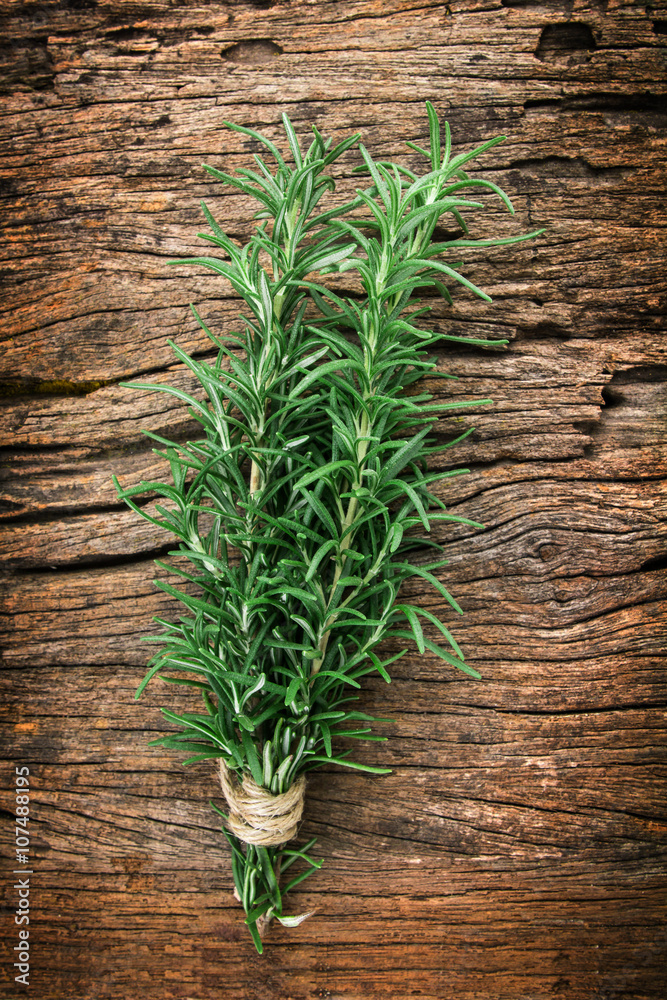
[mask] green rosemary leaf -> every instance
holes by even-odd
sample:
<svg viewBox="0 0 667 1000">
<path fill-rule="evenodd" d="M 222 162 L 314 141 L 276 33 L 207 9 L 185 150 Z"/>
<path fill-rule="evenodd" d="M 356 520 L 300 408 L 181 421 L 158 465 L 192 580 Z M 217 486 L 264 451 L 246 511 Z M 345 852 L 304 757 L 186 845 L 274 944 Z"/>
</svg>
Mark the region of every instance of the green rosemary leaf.
<svg viewBox="0 0 667 1000">
<path fill-rule="evenodd" d="M 394 610 L 403 612 L 411 627 L 411 631 L 420 653 L 425 651 L 424 635 L 415 610 L 411 606 L 405 605 L 395 605 Z M 398 633 L 403 635 L 406 633 Z"/>
<path fill-rule="evenodd" d="M 349 472 L 354 472 L 354 467 L 352 462 L 348 460 L 338 460 L 336 461 L 327 463 L 321 466 L 301 477 L 294 485 L 294 489 L 299 489 L 323 478 L 327 477 L 328 473 L 338 470 L 346 469 Z"/>
<path fill-rule="evenodd" d="M 327 689 L 332 686 L 322 680 L 329 677 L 342 683 L 351 685 L 360 689 L 361 685 L 357 681 L 350 677 L 349 673 L 344 673 L 340 671 L 330 670 L 320 670 L 315 680 L 314 688 L 319 692 Z"/>
<path fill-rule="evenodd" d="M 326 554 L 337 547 L 337 540 L 331 539 L 319 547 L 313 555 L 308 569 L 304 578 L 304 582 L 309 582 L 315 575 L 322 560 Z M 335 530 L 332 520 L 331 523 Z"/>
<path fill-rule="evenodd" d="M 460 154 L 449 161 L 448 168 L 450 174 L 460 170 L 463 164 L 468 162 L 476 158 L 489 149 L 506 140 L 506 136 L 502 135 L 494 138 L 484 143 L 472 151 L 464 154 Z"/>
<path fill-rule="evenodd" d="M 294 888 L 303 881 L 315 871 L 321 867 L 322 861 L 318 865 L 312 862 L 310 863 L 314 866 L 301 873 L 290 881 L 284 888 L 283 893 L 285 894 Z"/>
<path fill-rule="evenodd" d="M 309 758 L 309 764 L 314 763 L 334 763 L 357 770 L 373 774 L 387 774 L 392 773 L 392 769 L 363 764 L 362 763 L 345 759 L 341 756 L 330 758 L 326 756 L 314 755 Z"/>
</svg>

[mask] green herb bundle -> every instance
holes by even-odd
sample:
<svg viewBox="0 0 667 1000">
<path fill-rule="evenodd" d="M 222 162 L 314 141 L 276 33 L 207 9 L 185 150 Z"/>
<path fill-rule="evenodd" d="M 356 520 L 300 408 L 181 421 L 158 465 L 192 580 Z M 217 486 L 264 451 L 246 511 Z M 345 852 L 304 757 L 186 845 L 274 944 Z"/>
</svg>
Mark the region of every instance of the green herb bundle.
<svg viewBox="0 0 667 1000">
<path fill-rule="evenodd" d="M 230 175 L 208 166 L 209 174 L 258 201 L 257 224 L 247 245 L 238 247 L 203 206 L 211 232 L 202 236 L 221 254 L 186 261 L 208 268 L 231 284 L 248 309 L 240 332 L 216 336 L 192 310 L 217 349 L 215 361 L 196 360 L 172 343 L 174 354 L 194 373 L 203 391 L 200 399 L 170 385 L 130 384 L 135 388 L 167 392 L 185 402 L 203 430 L 200 439 L 182 444 L 151 434 L 170 469 L 170 482 L 145 482 L 117 492 L 138 514 L 177 536 L 179 563 L 165 568 L 183 578 L 183 590 L 161 580 L 155 584 L 183 604 L 178 621 L 156 619 L 164 630 L 151 639 L 161 645 L 136 696 L 154 676 L 199 690 L 201 708 L 182 714 L 162 709 L 179 731 L 152 742 L 189 753 L 185 763 L 217 757 L 229 811 L 223 812 L 236 890 L 257 949 L 262 951 L 261 932 L 272 916 L 289 926 L 304 919 L 283 914 L 283 895 L 321 864 L 310 856 L 314 840 L 297 849 L 289 846 L 303 808 L 304 775 L 322 765 L 338 764 L 381 774 L 388 770 L 359 763 L 337 747 L 337 738 L 380 740 L 371 730 L 372 718 L 354 708 L 361 677 L 375 670 L 389 683 L 388 666 L 406 651 L 384 660 L 377 647 L 387 638 L 412 641 L 458 670 L 477 678 L 446 625 L 430 611 L 398 600 L 402 582 L 415 574 L 428 581 L 455 613 L 462 610 L 436 575 L 444 560 L 423 561 L 424 546 L 439 547 L 417 535 L 436 521 L 477 524 L 449 513 L 430 487 L 449 473 L 429 471 L 428 457 L 455 442 L 435 447 L 429 436 L 434 422 L 461 402 L 431 403 L 431 395 L 411 389 L 424 373 L 437 374 L 428 350 L 439 340 L 462 340 L 424 327 L 416 293 L 430 287 L 450 299 L 444 281 L 458 282 L 485 300 L 489 298 L 443 258 L 459 247 L 509 244 L 530 236 L 470 241 L 462 212 L 483 207 L 470 193 L 491 191 L 512 211 L 509 199 L 493 182 L 467 177 L 465 164 L 503 139 L 495 138 L 471 152 L 453 156 L 447 125 L 443 145 L 434 107 L 427 103 L 431 148 L 410 147 L 427 158 L 421 176 L 404 166 L 374 160 L 355 135 L 334 146 L 315 129 L 307 151 L 302 147 L 287 116 L 282 116 L 290 154 L 287 160 L 272 141 L 249 128 L 228 124 L 263 148 L 253 167 Z M 327 171 L 350 147 L 358 147 L 368 185 L 345 205 L 322 210 L 320 203 L 335 187 Z M 359 275 L 354 293 L 334 292 L 321 278 L 350 271 Z M 441 217 L 449 216 L 460 235 L 443 242 L 433 241 Z M 153 514 L 136 502 L 143 493 L 163 499 Z M 298 860 L 306 864 L 288 881 L 280 877 Z M 485 345 L 504 343 L 469 339 L 466 343 Z"/>
</svg>

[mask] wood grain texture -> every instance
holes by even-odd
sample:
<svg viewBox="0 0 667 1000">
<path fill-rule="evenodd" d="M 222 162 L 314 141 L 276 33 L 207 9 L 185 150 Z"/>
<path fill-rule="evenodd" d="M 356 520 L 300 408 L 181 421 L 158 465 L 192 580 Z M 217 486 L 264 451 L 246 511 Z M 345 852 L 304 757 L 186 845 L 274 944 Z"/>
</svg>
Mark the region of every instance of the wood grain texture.
<svg viewBox="0 0 667 1000">
<path fill-rule="evenodd" d="M 7 983 L 4 996 L 84 1000 L 142 996 L 148 1000 L 452 1000 L 662 1000 L 665 995 L 667 855 L 665 618 L 667 487 L 664 201 L 667 124 L 665 66 L 666 7 L 619 0 L 309 0 L 219 3 L 99 0 L 0 0 L 0 131 L 2 407 L 0 497 L 3 604 L 3 808 L 10 823 L 14 764 L 31 770 L 31 986 Z M 444 442 L 474 424 L 473 434 L 438 460 L 443 471 L 470 468 L 437 487 L 450 509 L 487 526 L 434 530 L 450 561 L 442 576 L 466 612 L 450 624 L 482 682 L 452 675 L 433 656 L 411 653 L 395 665 L 392 685 L 368 678 L 362 704 L 383 718 L 387 742 L 357 750 L 361 759 L 394 768 L 382 779 L 325 768 L 311 777 L 301 837 L 317 836 L 324 868 L 293 894 L 292 912 L 317 909 L 298 929 L 274 928 L 263 958 L 257 959 L 234 901 L 227 848 L 208 800 L 217 795 L 210 765 L 188 768 L 147 742 L 166 730 L 158 685 L 133 700 L 148 654 L 138 639 L 175 605 L 151 583 L 171 541 L 118 504 L 110 476 L 129 484 L 162 472 L 141 428 L 184 439 L 196 431 L 187 413 L 167 395 L 126 390 L 117 383 L 138 378 L 191 386 L 165 343 L 169 337 L 202 356 L 209 347 L 187 308 L 192 300 L 215 330 L 237 324 L 241 304 L 222 280 L 166 261 L 200 251 L 202 197 L 234 237 L 248 234 L 248 202 L 204 175 L 202 161 L 231 171 L 248 162 L 252 144 L 223 126 L 228 119 L 278 135 L 284 109 L 302 134 L 313 124 L 338 139 L 359 128 L 372 154 L 416 159 L 403 142 L 424 140 L 426 98 L 450 121 L 457 150 L 505 133 L 476 169 L 511 193 L 515 218 L 490 205 L 474 236 L 547 227 L 541 240 L 503 250 L 466 252 L 466 273 L 494 296 L 484 305 L 460 289 L 452 307 L 433 302 L 432 323 L 457 335 L 506 338 L 506 351 L 442 348 L 438 364 L 459 381 L 433 381 L 430 390 L 471 404 L 436 426 Z M 11 970 L 16 892 L 6 880 L 4 890 Z M 354 188 L 352 152 L 339 165 L 340 200 Z M 438 595 L 413 582 L 405 592 L 438 612 Z"/>
</svg>

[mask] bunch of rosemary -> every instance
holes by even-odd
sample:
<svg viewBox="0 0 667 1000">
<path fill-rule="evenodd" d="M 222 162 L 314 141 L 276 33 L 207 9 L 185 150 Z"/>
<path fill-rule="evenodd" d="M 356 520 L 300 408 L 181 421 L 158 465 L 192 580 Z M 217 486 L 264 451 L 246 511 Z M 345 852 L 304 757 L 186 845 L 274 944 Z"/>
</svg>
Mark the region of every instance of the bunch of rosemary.
<svg viewBox="0 0 667 1000">
<path fill-rule="evenodd" d="M 469 153 L 452 156 L 449 127 L 442 149 L 438 116 L 428 103 L 430 149 L 407 144 L 427 158 L 422 176 L 403 166 L 374 160 L 355 135 L 334 146 L 318 132 L 304 151 L 286 115 L 283 119 L 291 160 L 260 133 L 229 123 L 229 127 L 261 144 L 272 160 L 254 155 L 255 167 L 230 175 L 208 166 L 209 174 L 258 201 L 257 225 L 246 247 L 233 242 L 203 206 L 212 233 L 203 236 L 223 254 L 186 261 L 211 269 L 231 284 L 248 307 L 242 332 L 216 337 L 192 310 L 219 353 L 212 363 L 192 358 L 172 342 L 175 354 L 194 374 L 203 388 L 203 401 L 172 386 L 131 383 L 133 388 L 167 392 L 184 401 L 202 427 L 202 438 L 182 445 L 152 434 L 170 468 L 171 482 L 145 482 L 117 492 L 137 513 L 175 535 L 191 569 L 165 567 L 185 580 L 183 591 L 162 580 L 155 584 L 182 603 L 178 621 L 156 619 L 164 631 L 151 639 L 161 644 L 136 697 L 153 676 L 200 690 L 201 711 L 163 714 L 181 730 L 153 742 L 191 754 L 185 763 L 219 757 L 229 810 L 223 828 L 231 846 L 233 878 L 257 949 L 262 950 L 260 933 L 271 916 L 290 926 L 304 918 L 283 915 L 283 895 L 321 864 L 309 856 L 314 840 L 297 850 L 286 846 L 300 818 L 304 773 L 331 762 L 382 774 L 388 770 L 357 763 L 336 747 L 336 737 L 378 740 L 368 725 L 375 720 L 352 707 L 361 676 L 376 670 L 389 683 L 388 665 L 404 653 L 382 660 L 376 649 L 386 637 L 409 639 L 465 673 L 478 678 L 444 623 L 426 609 L 396 601 L 403 580 L 416 574 L 428 581 L 456 613 L 460 607 L 435 575 L 445 561 L 411 562 L 410 554 L 426 544 L 413 533 L 437 520 L 479 525 L 449 513 L 429 488 L 445 474 L 428 471 L 427 458 L 438 449 L 428 440 L 433 422 L 460 403 L 431 403 L 429 394 L 407 390 L 436 364 L 426 353 L 439 339 L 460 340 L 422 327 L 414 293 L 429 286 L 450 299 L 443 282 L 451 278 L 485 300 L 489 298 L 441 257 L 458 247 L 508 244 L 530 236 L 469 241 L 461 210 L 483 207 L 468 197 L 471 189 L 494 192 L 512 212 L 508 197 L 492 182 L 467 177 L 465 164 L 503 139 L 497 137 Z M 325 171 L 345 152 L 357 144 L 370 185 L 347 204 L 321 211 L 320 201 L 335 185 Z M 319 280 L 323 274 L 356 271 L 363 295 L 336 294 Z M 443 242 L 432 242 L 441 216 L 450 215 L 463 236 Z M 236 799 L 259 801 L 259 812 L 280 827 L 272 832 Z M 135 501 L 143 493 L 164 499 L 153 515 Z M 282 886 L 279 877 L 300 858 L 306 869 Z M 297 785 L 297 805 L 281 806 Z M 424 634 L 420 619 L 425 619 L 439 642 Z"/>
</svg>

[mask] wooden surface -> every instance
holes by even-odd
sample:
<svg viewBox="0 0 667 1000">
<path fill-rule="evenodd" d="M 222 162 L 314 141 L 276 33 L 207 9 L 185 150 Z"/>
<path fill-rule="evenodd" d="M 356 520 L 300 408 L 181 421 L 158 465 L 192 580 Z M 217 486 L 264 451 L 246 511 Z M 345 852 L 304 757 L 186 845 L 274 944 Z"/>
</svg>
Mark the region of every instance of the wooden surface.
<svg viewBox="0 0 667 1000">
<path fill-rule="evenodd" d="M 3 806 L 11 812 L 14 765 L 31 767 L 31 987 L 2 982 L 7 996 L 46 1000 L 142 997 L 146 1000 L 408 1000 L 640 1000 L 667 996 L 664 610 L 667 501 L 664 205 L 666 117 L 665 6 L 601 0 L 419 0 L 200 2 L 0 2 L 3 118 L 0 122 L 4 291 L 2 313 L 4 585 Z M 442 576 L 466 611 L 451 627 L 483 681 L 456 677 L 431 656 L 412 653 L 396 665 L 392 686 L 369 680 L 363 703 L 383 717 L 389 741 L 362 750 L 363 759 L 395 769 L 382 779 L 324 768 L 310 782 L 302 838 L 317 835 L 325 867 L 294 894 L 291 912 L 318 910 L 296 930 L 275 928 L 258 960 L 233 899 L 227 847 L 208 802 L 216 793 L 210 766 L 183 769 L 175 756 L 146 745 L 162 729 L 159 686 L 133 701 L 148 653 L 138 637 L 151 631 L 150 615 L 175 609 L 153 586 L 153 559 L 169 550 L 169 541 L 117 504 L 110 476 L 131 484 L 160 470 L 140 427 L 188 436 L 189 417 L 165 396 L 130 392 L 116 383 L 140 375 L 188 382 L 165 346 L 168 336 L 195 353 L 208 350 L 186 307 L 193 300 L 215 330 L 229 329 L 241 307 L 224 281 L 165 262 L 198 250 L 203 196 L 232 236 L 247 233 L 247 203 L 206 178 L 202 161 L 230 170 L 249 163 L 249 143 L 223 128 L 225 118 L 277 134 L 282 109 L 303 135 L 312 123 L 339 139 L 359 128 L 373 155 L 400 155 L 404 139 L 424 139 L 426 98 L 450 121 L 458 150 L 505 132 L 509 140 L 484 156 L 477 170 L 507 188 L 518 212 L 514 221 L 492 209 L 474 235 L 548 227 L 539 242 L 491 252 L 468 252 L 468 275 L 494 295 L 490 306 L 457 291 L 454 307 L 436 306 L 433 321 L 457 333 L 510 338 L 506 353 L 444 348 L 441 365 L 461 378 L 436 388 L 466 399 L 491 395 L 495 407 L 462 411 L 439 431 L 477 427 L 450 460 L 473 471 L 440 487 L 452 510 L 485 523 L 486 531 L 437 529 L 452 563 Z M 17 899 L 10 878 L 5 885 L 9 969 Z M 341 196 L 353 185 L 350 154 L 340 168 Z M 433 607 L 434 595 L 413 585 L 414 597 Z"/>
</svg>

